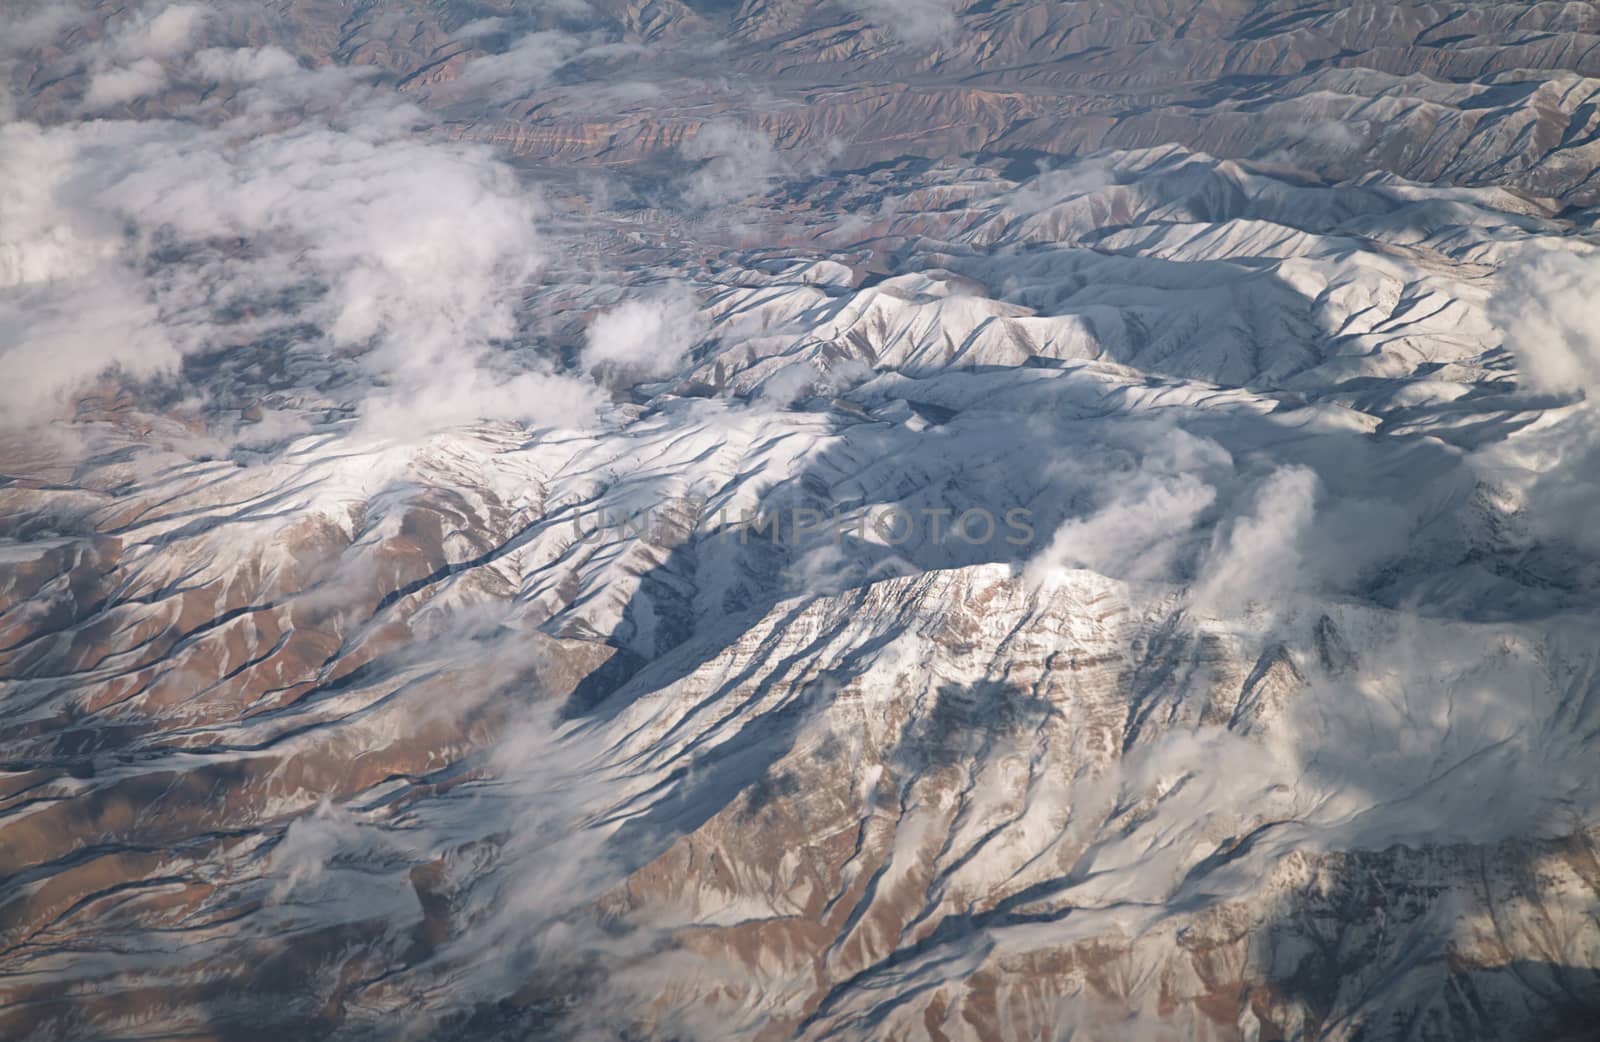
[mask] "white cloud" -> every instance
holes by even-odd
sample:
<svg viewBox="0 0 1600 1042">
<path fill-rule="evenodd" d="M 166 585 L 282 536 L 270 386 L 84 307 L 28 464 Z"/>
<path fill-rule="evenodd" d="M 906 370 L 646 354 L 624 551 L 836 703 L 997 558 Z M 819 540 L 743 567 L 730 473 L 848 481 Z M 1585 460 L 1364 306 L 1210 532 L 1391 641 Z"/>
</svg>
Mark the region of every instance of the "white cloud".
<svg viewBox="0 0 1600 1042">
<path fill-rule="evenodd" d="M 1188 535 L 1215 501 L 1216 490 L 1190 475 L 1160 475 L 1132 483 L 1095 513 L 1063 523 L 1033 567 L 1087 568 L 1104 574 L 1133 579 L 1167 579 Z"/>
<path fill-rule="evenodd" d="M 1216 534 L 1202 580 L 1196 592 L 1198 602 L 1213 610 L 1232 613 L 1251 601 L 1271 603 L 1302 581 L 1302 553 L 1315 516 L 1316 474 L 1306 467 L 1284 467 L 1272 473 L 1257 487 L 1251 510 L 1235 518 Z"/>
<path fill-rule="evenodd" d="M 892 33 L 897 37 L 909 43 L 924 45 L 950 38 L 959 27 L 957 12 L 961 5 L 961 0 L 842 0 L 845 6 L 867 21 Z"/>
<path fill-rule="evenodd" d="M 555 72 L 579 53 L 584 43 L 576 36 L 555 29 L 527 34 L 520 38 L 505 52 L 475 58 L 465 64 L 452 84 L 453 88 L 483 96 L 492 101 L 509 101 L 547 83 Z"/>
<path fill-rule="evenodd" d="M 1059 526 L 1047 547 L 1028 563 L 1028 572 L 1036 579 L 1057 568 L 1085 568 L 1118 578 L 1137 580 L 1173 580 L 1192 554 L 1196 527 L 1218 498 L 1216 485 L 1232 476 L 1232 460 L 1219 444 L 1168 424 L 1135 422 L 1108 429 L 1104 442 L 1083 445 L 1081 454 L 1053 465 L 1057 487 L 1091 498 L 1084 511 Z"/>
<path fill-rule="evenodd" d="M 181 352 L 160 324 L 157 311 L 134 274 L 118 261 L 117 227 L 110 215 L 70 214 L 59 206 L 58 195 L 79 173 L 84 140 L 97 131 L 47 130 L 25 123 L 0 126 L 0 332 L 0 357 L 8 377 L 0 386 L 0 414 L 16 422 L 28 422 L 49 406 L 61 390 L 115 366 L 133 375 L 147 375 L 176 364 Z"/>
<path fill-rule="evenodd" d="M 467 40 L 485 36 L 493 35 L 502 31 L 510 24 L 508 19 L 501 17 L 484 17 L 472 21 L 462 26 L 453 33 L 453 38 L 459 40 Z"/>
<path fill-rule="evenodd" d="M 1519 384 L 1530 391 L 1576 400 L 1567 409 L 1550 411 L 1542 422 L 1510 439 L 1483 448 L 1473 458 L 1479 473 L 1496 489 L 1508 521 L 1506 535 L 1533 550 L 1546 543 L 1561 547 L 1560 571 L 1589 583 L 1597 570 L 1595 560 L 1570 552 L 1600 553 L 1600 535 L 1591 520 L 1600 506 L 1600 408 L 1594 393 L 1600 386 L 1600 330 L 1594 321 L 1595 303 L 1600 297 L 1600 255 L 1590 247 L 1565 243 L 1559 248 L 1540 248 L 1525 253 L 1503 268 L 1500 288 L 1490 302 L 1490 316 L 1503 332 L 1505 345 L 1516 361 Z"/>
<path fill-rule="evenodd" d="M 1057 528 L 1049 544 L 1028 563 L 1028 574 L 1037 580 L 1060 568 L 1083 568 L 1124 580 L 1189 583 L 1192 603 L 1207 614 L 1234 616 L 1252 605 L 1274 607 L 1296 595 L 1355 589 L 1380 565 L 1405 552 L 1414 522 L 1409 508 L 1378 499 L 1324 496 L 1318 471 L 1303 465 L 1282 466 L 1262 476 L 1238 461 L 1218 442 L 1165 423 L 1136 422 L 1111 425 L 1078 444 L 1076 457 L 1056 462 L 1050 471 L 1056 493 L 1083 506 Z"/>
<path fill-rule="evenodd" d="M 1508 265 L 1502 274 L 1502 287 L 1491 303 L 1490 317 L 1504 330 L 1505 344 L 1517 361 L 1522 382 L 1531 390 L 1560 393 L 1586 392 L 1600 384 L 1600 328 L 1595 321 L 1595 301 L 1600 298 L 1600 258 L 1590 251 L 1580 253 L 1546 248 L 1525 256 Z"/>
<path fill-rule="evenodd" d="M 363 829 L 360 822 L 346 809 L 324 800 L 312 812 L 294 820 L 273 852 L 268 869 L 269 877 L 275 880 L 270 897 L 275 903 L 293 899 L 306 900 L 318 889 L 339 856 L 383 842 L 381 833 L 373 829 Z"/>
<path fill-rule="evenodd" d="M 79 23 L 84 16 L 80 1 L 74 0 L 17 0 L 7 6 L 7 29 L 0 40 L 0 54 L 15 54 L 44 44 L 57 37 L 63 29 Z"/>
<path fill-rule="evenodd" d="M 759 398 L 779 407 L 788 407 L 819 382 L 820 375 L 809 362 L 800 361 L 781 368 L 763 380 L 759 386 Z"/>
<path fill-rule="evenodd" d="M 0 129 L 0 325 L 7 333 L 4 361 L 11 376 L 0 393 L 7 419 L 26 423 L 52 411 L 79 383 L 110 367 L 143 376 L 171 369 L 184 354 L 283 337 L 321 346 L 332 364 L 361 378 L 343 394 L 361 400 L 370 420 L 407 414 L 410 425 L 464 422 L 487 416 L 536 422 L 578 422 L 599 401 L 593 387 L 555 373 L 550 362 L 506 346 L 517 342 L 522 291 L 543 265 L 546 251 L 536 229 L 543 204 L 487 147 L 438 141 L 414 132 L 423 115 L 401 99 L 341 70 L 302 70 L 289 54 L 272 48 L 200 51 L 187 66 L 193 76 L 247 83 L 227 113 L 203 107 L 176 119 L 68 123 L 47 129 L 16 122 Z M 203 17 L 186 7 L 180 15 L 150 16 L 106 46 L 119 54 L 150 53 L 172 58 Z M 88 101 L 106 105 L 148 88 L 111 70 L 98 75 Z M 156 78 L 162 67 L 146 56 L 130 68 Z"/>
<path fill-rule="evenodd" d="M 193 60 L 193 69 L 201 78 L 222 83 L 254 83 L 295 74 L 301 70 L 296 58 L 280 47 L 270 45 L 257 48 L 236 49 L 228 48 L 207 48 L 196 53 Z"/>
<path fill-rule="evenodd" d="M 728 120 L 717 120 L 703 126 L 680 148 L 684 157 L 700 162 L 687 181 L 686 196 L 693 203 L 706 206 L 729 203 L 766 191 L 774 179 L 786 169 L 769 136 L 759 130 Z"/>
<path fill-rule="evenodd" d="M 628 379 L 662 378 L 674 371 L 692 347 L 706 335 L 708 326 L 691 291 L 679 284 L 646 297 L 626 301 L 598 315 L 590 324 L 581 360 L 585 370 L 612 369 Z"/>
<path fill-rule="evenodd" d="M 1412 531 L 1412 512 L 1398 504 L 1373 499 L 1324 497 L 1318 474 L 1309 467 L 1294 465 L 1279 468 L 1254 485 L 1240 508 L 1214 532 L 1210 550 L 1202 562 L 1193 601 L 1205 611 L 1223 615 L 1237 614 L 1250 604 L 1271 607 L 1281 605 L 1295 594 L 1322 594 L 1355 588 L 1379 565 L 1406 552 Z"/>
<path fill-rule="evenodd" d="M 1006 208 L 1022 215 L 1033 215 L 1067 200 L 1095 192 L 1116 184 L 1116 171 L 1113 162 L 1106 158 L 1091 158 L 1074 163 L 1061 169 L 1043 170 L 1036 176 L 1024 182 L 1006 198 Z"/>
<path fill-rule="evenodd" d="M 148 7 L 136 14 L 130 22 L 118 25 L 110 41 L 110 52 L 121 58 L 169 58 L 183 52 L 204 23 L 213 16 L 213 12 L 202 4 L 182 3 L 158 8 Z"/>
<path fill-rule="evenodd" d="M 142 58 L 127 66 L 109 68 L 93 74 L 84 96 L 84 107 L 90 111 L 98 111 L 155 94 L 166 85 L 166 72 L 158 62 L 149 58 Z"/>
<path fill-rule="evenodd" d="M 161 61 L 174 58 L 184 51 L 212 12 L 199 4 L 178 4 L 161 8 L 147 7 L 126 18 L 113 22 L 108 36 L 87 49 L 90 73 L 82 104 L 85 111 L 95 113 L 158 93 L 167 85 L 168 74 Z"/>
</svg>

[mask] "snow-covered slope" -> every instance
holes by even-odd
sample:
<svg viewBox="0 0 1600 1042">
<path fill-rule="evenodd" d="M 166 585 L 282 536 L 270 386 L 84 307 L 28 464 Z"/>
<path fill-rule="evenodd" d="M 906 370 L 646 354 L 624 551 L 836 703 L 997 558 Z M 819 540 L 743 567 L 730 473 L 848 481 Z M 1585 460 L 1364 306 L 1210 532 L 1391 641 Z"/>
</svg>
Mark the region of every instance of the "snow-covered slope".
<svg viewBox="0 0 1600 1042">
<path fill-rule="evenodd" d="M 0 140 L 0 640 L 0 1036 L 19 1039 L 304 1038 L 1371 1040 L 1587 1039 L 1600 1021 L 1600 561 L 1596 335 L 1587 5 L 1153 3 L 611 4 L 412 3 L 22 7 L 0 52 L 14 94 Z"/>
</svg>

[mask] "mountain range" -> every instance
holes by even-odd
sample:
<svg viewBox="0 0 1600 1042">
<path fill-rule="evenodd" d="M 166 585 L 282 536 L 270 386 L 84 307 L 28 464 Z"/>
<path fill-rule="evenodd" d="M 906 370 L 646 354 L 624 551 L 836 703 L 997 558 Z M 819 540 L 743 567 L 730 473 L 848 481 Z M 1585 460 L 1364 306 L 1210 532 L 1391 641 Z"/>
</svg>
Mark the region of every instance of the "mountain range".
<svg viewBox="0 0 1600 1042">
<path fill-rule="evenodd" d="M 1579 1042 L 1600 1036 L 1600 420 L 1600 252 L 1600 8 L 1587 3 L 1326 3 L 1313 0 L 288 0 L 17 2 L 0 17 L 0 1036 L 20 1040 L 541 1039 L 977 1042 Z"/>
</svg>

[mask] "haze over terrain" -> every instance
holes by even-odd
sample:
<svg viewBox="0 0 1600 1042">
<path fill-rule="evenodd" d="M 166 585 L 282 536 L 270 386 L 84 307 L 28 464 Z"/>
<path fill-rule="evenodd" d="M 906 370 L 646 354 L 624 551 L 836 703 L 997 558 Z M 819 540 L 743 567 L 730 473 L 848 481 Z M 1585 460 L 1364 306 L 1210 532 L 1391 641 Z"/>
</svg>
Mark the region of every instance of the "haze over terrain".
<svg viewBox="0 0 1600 1042">
<path fill-rule="evenodd" d="M 1593 4 L 1270 0 L 214 0 L 204 3 L 12 0 L 0 15 L 0 1038 L 23 1040 L 839 1040 L 843 1042 L 1583 1042 L 1600 1026 L 1600 464 L 1600 236 L 1600 8 Z"/>
</svg>

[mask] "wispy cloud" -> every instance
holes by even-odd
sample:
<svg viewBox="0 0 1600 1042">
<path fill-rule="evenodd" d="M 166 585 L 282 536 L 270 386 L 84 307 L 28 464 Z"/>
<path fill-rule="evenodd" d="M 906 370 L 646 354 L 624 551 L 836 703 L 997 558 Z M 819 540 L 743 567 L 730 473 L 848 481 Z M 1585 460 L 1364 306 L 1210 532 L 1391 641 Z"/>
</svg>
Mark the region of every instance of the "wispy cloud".
<svg viewBox="0 0 1600 1042">
<path fill-rule="evenodd" d="M 666 376 L 676 369 L 693 346 L 707 335 L 709 327 L 692 292 L 679 283 L 668 288 L 625 301 L 597 315 L 588 328 L 581 360 L 586 369 L 603 371 L 617 378 L 634 380 Z"/>
<path fill-rule="evenodd" d="M 1600 256 L 1591 251 L 1547 248 L 1523 254 L 1507 267 L 1502 276 L 1502 287 L 1491 303 L 1491 316 L 1505 332 L 1505 345 L 1516 358 L 1520 380 L 1532 390 L 1568 394 L 1584 393 L 1600 386 L 1600 330 L 1594 322 L 1593 305 L 1600 288 Z"/>
<path fill-rule="evenodd" d="M 841 0 L 845 6 L 872 24 L 884 29 L 910 44 L 927 45 L 952 37 L 959 27 L 958 12 L 963 5 L 962 0 Z"/>
<path fill-rule="evenodd" d="M 405 426 L 449 424 L 488 415 L 539 422 L 578 423 L 599 398 L 536 352 L 518 348 L 521 295 L 545 264 L 541 199 L 485 147 L 441 141 L 415 132 L 427 115 L 355 71 L 303 69 L 290 55 L 274 47 L 186 51 L 205 13 L 192 4 L 122 23 L 98 51 L 119 60 L 90 79 L 85 102 L 91 109 L 161 87 L 159 71 L 171 66 L 189 82 L 230 82 L 238 88 L 226 109 L 206 103 L 171 118 L 77 121 L 46 128 L 16 121 L 0 129 L 0 317 L 12 379 L 0 393 L 8 417 L 27 422 L 58 407 L 81 382 L 113 368 L 134 377 L 173 372 L 180 359 L 201 352 L 295 342 L 315 348 L 351 384 L 343 392 L 374 420 L 403 414 Z"/>
<path fill-rule="evenodd" d="M 765 192 L 787 168 L 769 136 L 758 129 L 729 120 L 716 120 L 701 127 L 681 148 L 682 155 L 697 164 L 687 181 L 685 196 L 697 205 L 710 206 L 733 202 Z"/>
</svg>

